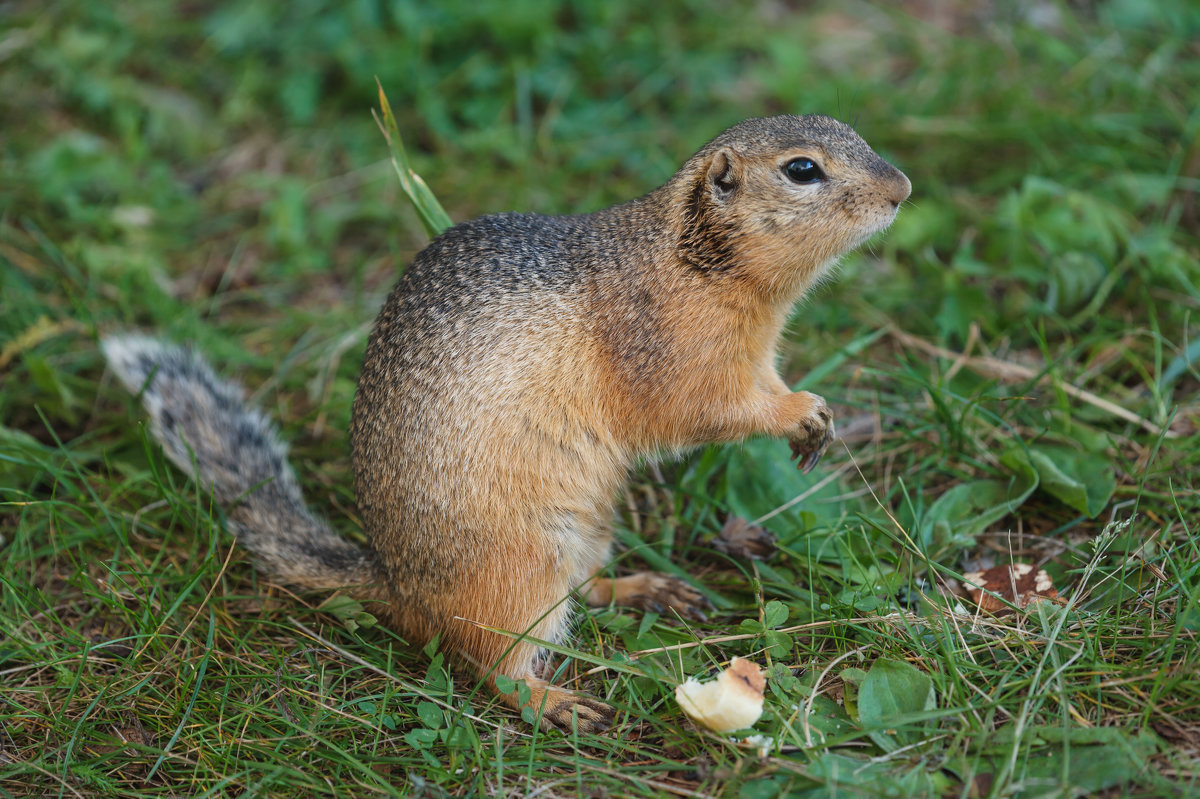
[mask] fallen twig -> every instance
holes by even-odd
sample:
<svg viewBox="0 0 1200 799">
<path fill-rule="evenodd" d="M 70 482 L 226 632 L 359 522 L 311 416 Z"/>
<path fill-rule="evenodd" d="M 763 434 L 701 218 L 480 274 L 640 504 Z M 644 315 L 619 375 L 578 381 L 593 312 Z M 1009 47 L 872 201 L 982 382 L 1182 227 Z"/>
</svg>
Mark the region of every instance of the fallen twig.
<svg viewBox="0 0 1200 799">
<path fill-rule="evenodd" d="M 954 362 L 954 371 L 965 366 L 983 375 L 1001 380 L 1035 380 L 1039 383 L 1048 383 L 1072 397 L 1115 416 L 1138 425 L 1150 433 L 1169 439 L 1179 438 L 1180 434 L 1166 427 L 1158 425 L 1107 399 L 1069 384 L 1048 373 L 1041 374 L 1032 368 L 991 357 L 971 357 L 938 346 L 893 327 L 889 327 L 889 334 L 904 344 L 919 349 L 934 356 Z"/>
</svg>

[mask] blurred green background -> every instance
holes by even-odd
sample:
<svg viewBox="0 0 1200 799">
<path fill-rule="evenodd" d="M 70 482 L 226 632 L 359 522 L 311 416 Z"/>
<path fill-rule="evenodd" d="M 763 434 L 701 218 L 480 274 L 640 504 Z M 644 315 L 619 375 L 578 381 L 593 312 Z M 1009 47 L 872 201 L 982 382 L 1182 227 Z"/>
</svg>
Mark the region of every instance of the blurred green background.
<svg viewBox="0 0 1200 799">
<path fill-rule="evenodd" d="M 388 282 L 422 240 L 382 161 L 385 151 L 371 117 L 377 76 L 390 97 L 419 168 L 456 220 L 498 210 L 584 212 L 658 186 L 702 142 L 743 117 L 783 112 L 824 112 L 855 123 L 870 143 L 912 176 L 914 197 L 882 247 L 900 254 L 840 284 L 887 314 L 909 308 L 913 332 L 960 340 L 975 319 L 992 335 L 1019 335 L 1032 319 L 1126 312 L 1144 322 L 1146 309 L 1131 287 L 1195 296 L 1196 58 L 1197 9 L 1191 3 L 975 3 L 935 0 L 898 4 L 533 2 L 322 2 L 120 3 L 7 3 L 0 54 L 3 236 L 10 242 L 43 239 L 78 273 L 64 300 L 104 283 L 108 308 L 88 301 L 84 320 L 187 326 L 184 335 L 200 336 L 196 317 L 231 312 L 249 290 L 269 304 L 309 305 L 322 288 L 343 296 Z M 47 276 L 6 269 L 4 334 L 26 330 L 43 310 L 29 299 Z M 1179 309 L 1164 307 L 1174 343 L 1181 343 Z M 824 326 L 840 318 L 824 301 L 810 306 Z M 355 314 L 370 317 L 375 297 Z"/>
</svg>

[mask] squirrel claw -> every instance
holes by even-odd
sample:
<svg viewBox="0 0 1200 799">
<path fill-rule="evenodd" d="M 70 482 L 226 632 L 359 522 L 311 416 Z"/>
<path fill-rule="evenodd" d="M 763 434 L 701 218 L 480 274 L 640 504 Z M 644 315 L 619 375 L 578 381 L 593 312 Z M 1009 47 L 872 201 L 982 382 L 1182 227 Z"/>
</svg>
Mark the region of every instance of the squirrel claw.
<svg viewBox="0 0 1200 799">
<path fill-rule="evenodd" d="M 792 458 L 798 460 L 797 467 L 801 472 L 807 474 L 818 464 L 829 445 L 835 437 L 835 430 L 832 418 L 827 409 L 823 407 L 817 423 L 807 426 L 802 435 L 798 437 L 789 439 Z"/>
<path fill-rule="evenodd" d="M 614 708 L 590 697 L 570 694 L 562 690 L 550 689 L 551 696 L 547 697 L 546 706 L 543 710 L 541 721 L 543 728 L 550 730 L 556 729 L 569 734 L 573 729 L 583 734 L 599 734 L 605 732 L 611 728 L 616 712 Z"/>
<path fill-rule="evenodd" d="M 819 462 L 823 454 L 823 448 L 807 452 L 804 451 L 793 442 L 791 446 L 792 452 L 792 458 L 797 460 L 797 469 L 805 474 L 811 471 Z"/>
<path fill-rule="evenodd" d="M 636 590 L 619 599 L 619 603 L 646 611 L 666 614 L 673 611 L 683 618 L 694 621 L 705 621 L 707 617 L 706 611 L 712 610 L 713 606 L 706 597 L 682 579 L 672 576 L 656 573 L 646 572 L 623 579 L 629 580 L 636 578 Z"/>
</svg>

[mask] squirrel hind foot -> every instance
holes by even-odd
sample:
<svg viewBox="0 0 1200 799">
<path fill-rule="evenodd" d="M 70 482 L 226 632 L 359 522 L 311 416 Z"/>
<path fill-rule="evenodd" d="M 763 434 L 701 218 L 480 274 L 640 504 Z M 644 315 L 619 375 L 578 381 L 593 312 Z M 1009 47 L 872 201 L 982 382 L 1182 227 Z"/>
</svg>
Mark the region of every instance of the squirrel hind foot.
<svg viewBox="0 0 1200 799">
<path fill-rule="evenodd" d="M 707 598 L 681 578 L 656 572 L 641 572 L 617 578 L 597 578 L 585 598 L 590 606 L 605 606 L 610 603 L 665 615 L 669 617 L 676 613 L 682 618 L 693 621 L 705 621 L 713 606 Z"/>
<path fill-rule="evenodd" d="M 564 690 L 551 688 L 546 691 L 546 701 L 541 714 L 541 726 L 546 730 L 556 729 L 568 734 L 573 730 L 585 734 L 599 734 L 608 731 L 612 726 L 616 713 L 614 708 L 590 697 L 572 694 Z"/>
<path fill-rule="evenodd" d="M 545 731 L 558 731 L 569 734 L 573 731 L 585 734 L 600 734 L 611 728 L 617 711 L 612 707 L 590 696 L 574 693 L 548 683 L 540 678 L 526 677 L 524 681 L 530 690 L 530 698 L 522 707 L 531 709 L 537 717 L 536 720 Z M 503 696 L 509 704 L 515 706 L 516 692 Z"/>
</svg>

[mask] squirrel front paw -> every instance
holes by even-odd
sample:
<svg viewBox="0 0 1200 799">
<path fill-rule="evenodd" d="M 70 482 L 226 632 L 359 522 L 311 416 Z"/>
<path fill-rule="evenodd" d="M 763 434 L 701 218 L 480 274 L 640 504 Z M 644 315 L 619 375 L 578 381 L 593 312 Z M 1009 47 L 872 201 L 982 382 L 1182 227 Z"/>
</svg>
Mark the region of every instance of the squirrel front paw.
<svg viewBox="0 0 1200 799">
<path fill-rule="evenodd" d="M 806 474 L 815 467 L 835 435 L 835 430 L 831 412 L 823 399 L 816 395 L 810 395 L 813 401 L 813 409 L 788 437 L 792 457 L 798 459 L 797 468 Z"/>
</svg>

